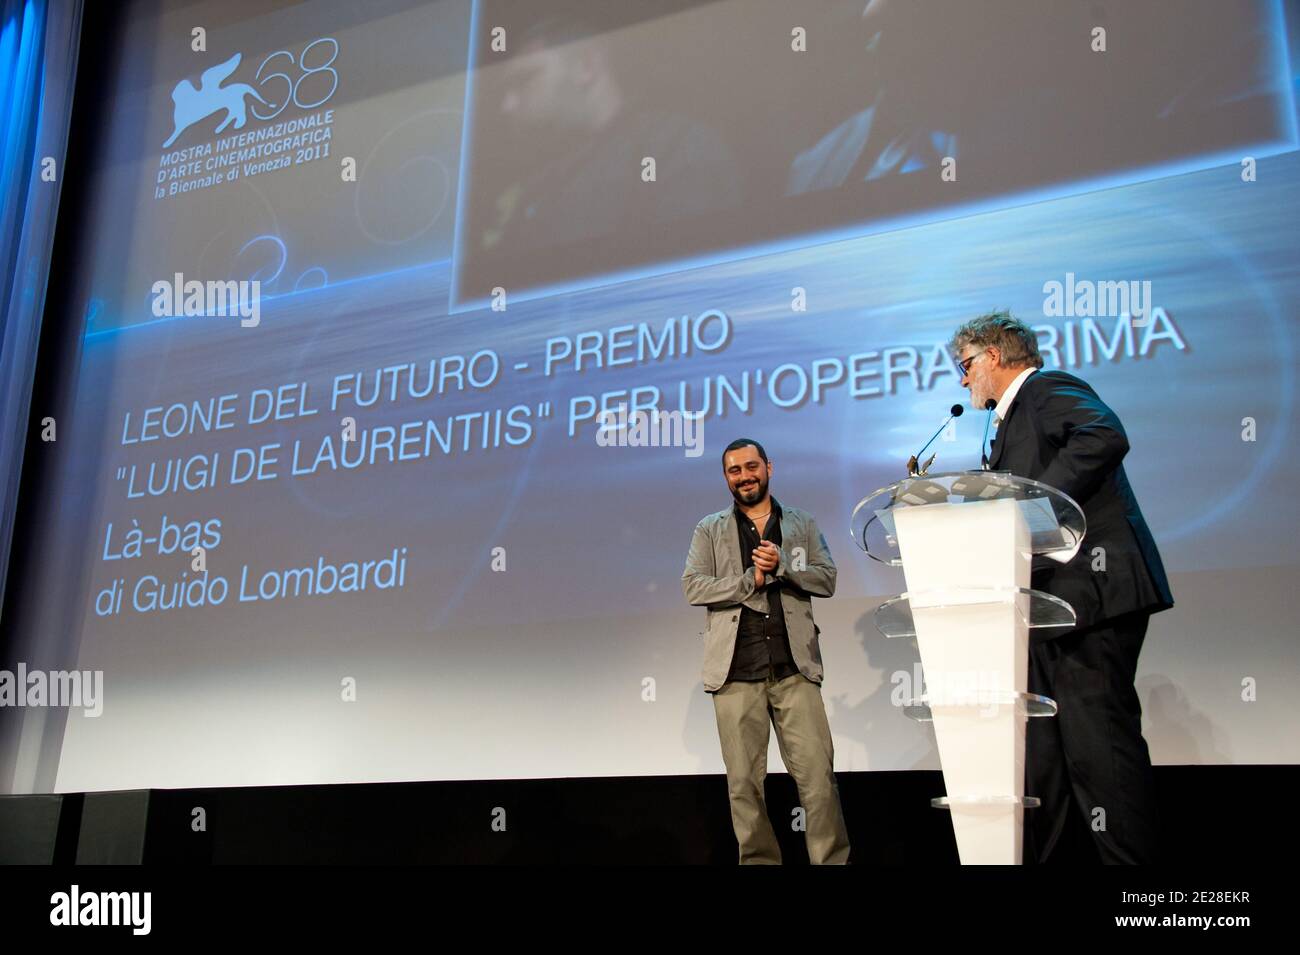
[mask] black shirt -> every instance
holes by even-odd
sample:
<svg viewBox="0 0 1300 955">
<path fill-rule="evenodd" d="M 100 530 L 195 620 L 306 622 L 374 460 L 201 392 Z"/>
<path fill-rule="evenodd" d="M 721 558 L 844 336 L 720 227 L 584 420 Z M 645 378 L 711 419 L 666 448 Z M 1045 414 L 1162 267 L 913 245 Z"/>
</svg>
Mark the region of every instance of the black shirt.
<svg viewBox="0 0 1300 955">
<path fill-rule="evenodd" d="M 756 681 L 785 678 L 799 672 L 792 659 L 781 599 L 781 584 L 768 577 L 763 591 L 768 596 L 769 610 L 767 615 L 742 605 L 733 658 L 727 681 Z M 779 547 L 783 544 L 780 526 L 781 508 L 775 498 L 771 497 L 771 513 L 761 538 L 756 527 L 737 505 L 735 509 L 743 568 L 753 567 L 752 551 L 758 548 L 762 540 L 769 540 Z"/>
</svg>

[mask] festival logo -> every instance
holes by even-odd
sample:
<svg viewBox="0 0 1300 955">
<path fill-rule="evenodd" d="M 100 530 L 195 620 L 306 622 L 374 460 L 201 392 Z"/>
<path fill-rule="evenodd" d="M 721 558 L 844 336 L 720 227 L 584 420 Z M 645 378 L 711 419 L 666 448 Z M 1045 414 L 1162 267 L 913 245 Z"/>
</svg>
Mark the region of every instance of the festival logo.
<svg viewBox="0 0 1300 955">
<path fill-rule="evenodd" d="M 172 132 L 161 147 L 155 185 L 155 198 L 160 200 L 275 171 L 292 168 L 330 157 L 335 111 L 325 107 L 339 89 L 339 74 L 335 66 L 340 51 L 337 39 L 322 36 L 299 50 L 277 50 L 266 57 L 255 71 L 251 82 L 226 82 L 240 67 L 243 55 L 238 52 L 201 73 L 197 88 L 189 77 L 180 80 L 172 90 Z M 211 123 L 213 117 L 219 117 L 207 140 L 175 146 L 188 130 Z"/>
<path fill-rule="evenodd" d="M 173 119 L 174 129 L 162 148 L 169 148 L 186 129 L 222 110 L 226 111 L 225 118 L 214 132 L 220 133 L 232 124 L 236 130 L 243 129 L 247 121 L 246 98 L 250 96 L 262 104 L 274 107 L 275 103 L 269 103 L 251 86 L 245 83 L 236 83 L 223 87 L 219 85 L 236 70 L 242 58 L 241 53 L 235 53 L 229 60 L 202 72 L 198 89 L 188 78 L 180 80 L 171 94 L 174 105 Z"/>
</svg>

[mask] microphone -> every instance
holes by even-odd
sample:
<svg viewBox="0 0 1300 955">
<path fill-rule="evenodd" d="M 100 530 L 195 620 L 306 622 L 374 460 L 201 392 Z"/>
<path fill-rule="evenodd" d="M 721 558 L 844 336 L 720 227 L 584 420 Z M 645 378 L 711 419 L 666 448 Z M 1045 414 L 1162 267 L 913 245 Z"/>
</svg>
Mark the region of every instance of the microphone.
<svg viewBox="0 0 1300 955">
<path fill-rule="evenodd" d="M 992 398 L 988 398 L 985 403 L 985 407 L 988 412 L 986 419 L 986 425 L 982 442 L 982 469 L 989 470 L 989 460 L 986 448 L 989 428 L 991 424 L 992 414 L 997 405 L 997 401 Z"/>
<path fill-rule="evenodd" d="M 950 409 L 950 415 L 932 437 L 917 453 L 910 457 L 907 464 L 908 476 L 912 477 L 925 474 L 937 455 L 931 455 L 924 465 L 918 466 L 919 456 L 925 452 L 939 435 L 955 417 L 960 417 L 964 412 L 964 406 L 960 404 L 953 404 Z"/>
</svg>

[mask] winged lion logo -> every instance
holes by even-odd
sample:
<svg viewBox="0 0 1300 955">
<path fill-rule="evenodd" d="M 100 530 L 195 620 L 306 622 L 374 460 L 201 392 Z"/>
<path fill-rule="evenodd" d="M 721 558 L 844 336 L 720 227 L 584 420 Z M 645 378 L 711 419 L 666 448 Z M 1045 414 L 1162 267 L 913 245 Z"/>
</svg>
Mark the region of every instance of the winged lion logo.
<svg viewBox="0 0 1300 955">
<path fill-rule="evenodd" d="M 236 70 L 241 60 L 241 53 L 236 53 L 231 58 L 202 72 L 198 88 L 187 78 L 181 80 L 172 91 L 174 130 L 162 148 L 170 147 L 187 128 L 224 109 L 227 115 L 214 132 L 220 133 L 233 123 L 235 129 L 242 129 L 247 121 L 246 97 L 250 96 L 265 105 L 275 106 L 261 97 L 253 87 L 244 83 L 235 83 L 224 87 L 219 84 Z"/>
</svg>

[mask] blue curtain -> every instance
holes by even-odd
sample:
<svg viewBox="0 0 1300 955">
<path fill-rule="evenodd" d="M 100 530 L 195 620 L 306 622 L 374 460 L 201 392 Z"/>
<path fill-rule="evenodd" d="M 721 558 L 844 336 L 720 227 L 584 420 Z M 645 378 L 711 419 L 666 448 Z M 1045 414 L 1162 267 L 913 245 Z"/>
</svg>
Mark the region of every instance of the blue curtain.
<svg viewBox="0 0 1300 955">
<path fill-rule="evenodd" d="M 80 0 L 0 0 L 0 311 L 0 565 L 0 603 L 3 599 L 24 449 L 29 443 L 28 417 L 53 236 L 64 163 L 74 83 L 82 5 Z"/>
</svg>

